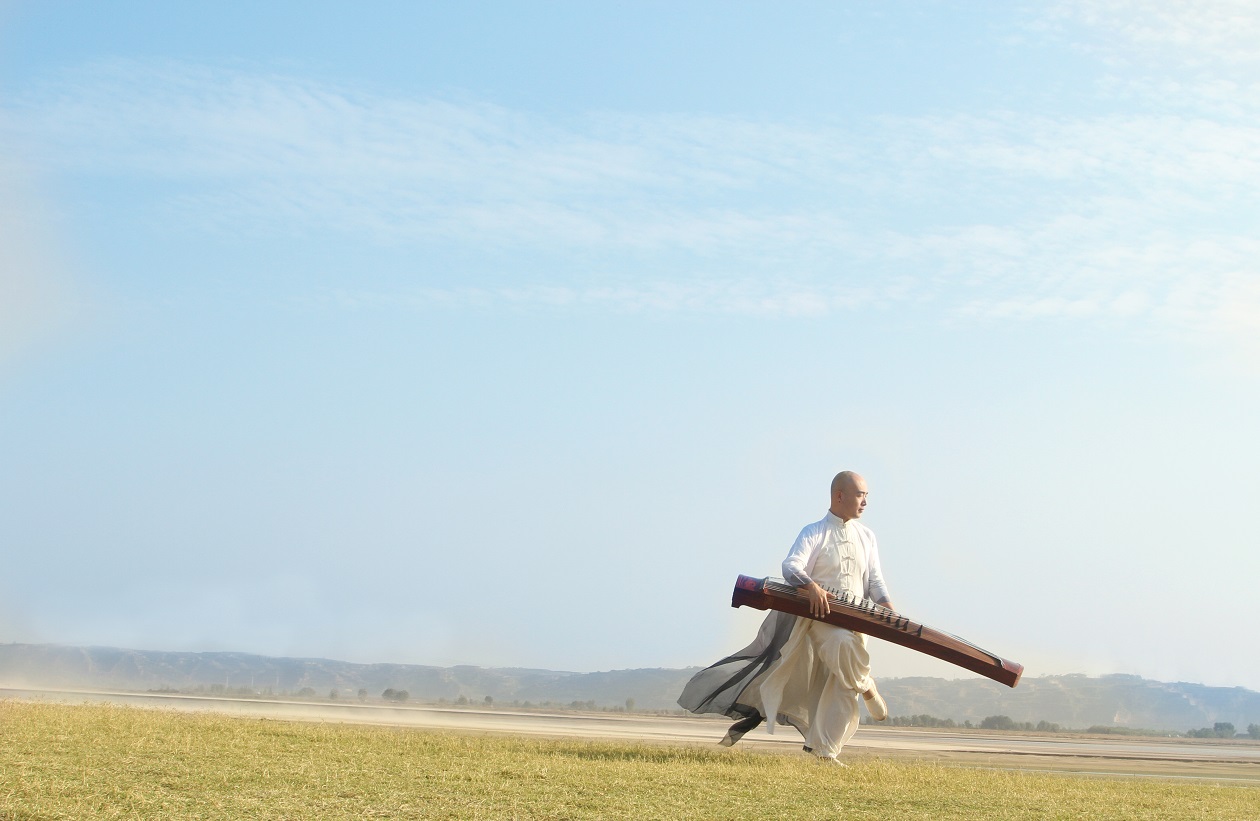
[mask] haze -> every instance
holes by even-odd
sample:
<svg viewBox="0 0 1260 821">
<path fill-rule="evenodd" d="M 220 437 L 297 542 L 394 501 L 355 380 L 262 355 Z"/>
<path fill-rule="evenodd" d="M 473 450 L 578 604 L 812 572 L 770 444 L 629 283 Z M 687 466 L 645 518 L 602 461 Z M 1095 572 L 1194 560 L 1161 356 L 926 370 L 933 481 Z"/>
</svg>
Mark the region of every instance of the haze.
<svg viewBox="0 0 1260 821">
<path fill-rule="evenodd" d="M 1260 690 L 1260 664 L 1238 638 L 1260 622 L 1260 562 L 1248 513 L 1260 491 L 1259 362 L 1260 10 L 1244 2 L 885 3 L 657 4 L 8 3 L 0 4 L 0 499 L 0 641 L 244 652 L 376 662 L 518 666 L 580 671 L 707 664 L 746 643 L 760 616 L 728 607 L 735 575 L 773 575 L 798 530 L 823 515 L 833 473 L 861 471 L 894 600 L 907 614 L 1025 664 L 1027 675 L 1116 672 Z M 935 659 L 879 646 L 876 676 L 959 674 Z"/>
</svg>

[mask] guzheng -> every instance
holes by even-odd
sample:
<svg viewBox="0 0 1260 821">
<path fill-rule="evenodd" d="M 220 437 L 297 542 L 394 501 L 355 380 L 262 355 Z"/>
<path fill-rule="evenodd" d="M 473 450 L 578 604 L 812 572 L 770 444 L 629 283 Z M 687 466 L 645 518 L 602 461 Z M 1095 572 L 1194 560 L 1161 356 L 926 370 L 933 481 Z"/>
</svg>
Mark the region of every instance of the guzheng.
<svg viewBox="0 0 1260 821">
<path fill-rule="evenodd" d="M 1017 685 L 1023 671 L 1023 665 L 1002 658 L 962 639 L 916 622 L 866 599 L 859 599 L 849 594 L 838 594 L 831 589 L 830 614 L 818 620 L 883 639 L 932 656 L 972 671 L 1013 688 Z M 732 598 L 732 607 L 748 606 L 761 610 L 772 609 L 807 618 L 814 618 L 810 613 L 807 598 L 794 587 L 779 579 L 771 577 L 762 579 L 739 575 Z"/>
</svg>

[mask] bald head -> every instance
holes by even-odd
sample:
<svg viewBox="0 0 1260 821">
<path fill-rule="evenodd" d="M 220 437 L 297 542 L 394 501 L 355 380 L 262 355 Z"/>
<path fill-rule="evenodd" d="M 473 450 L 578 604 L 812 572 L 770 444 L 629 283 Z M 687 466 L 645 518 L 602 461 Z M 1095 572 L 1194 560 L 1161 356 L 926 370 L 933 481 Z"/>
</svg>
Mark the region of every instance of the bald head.
<svg viewBox="0 0 1260 821">
<path fill-rule="evenodd" d="M 846 521 L 860 517 L 867 502 L 867 488 L 864 479 L 858 474 L 852 471 L 843 471 L 835 476 L 831 485 L 831 502 L 830 511 L 838 517 Z"/>
<path fill-rule="evenodd" d="M 852 471 L 842 471 L 833 478 L 831 485 L 831 495 L 833 497 L 842 490 L 849 489 L 853 489 L 855 485 L 855 481 L 861 480 L 862 477 Z"/>
</svg>

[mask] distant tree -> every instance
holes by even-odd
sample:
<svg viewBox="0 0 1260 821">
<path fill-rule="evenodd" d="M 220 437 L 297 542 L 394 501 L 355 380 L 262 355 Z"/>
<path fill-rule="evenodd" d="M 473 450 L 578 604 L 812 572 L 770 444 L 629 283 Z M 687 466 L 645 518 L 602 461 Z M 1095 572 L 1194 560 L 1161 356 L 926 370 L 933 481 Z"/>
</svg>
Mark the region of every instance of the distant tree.
<svg viewBox="0 0 1260 821">
<path fill-rule="evenodd" d="M 316 691 L 310 687 L 305 687 L 298 690 L 297 696 L 302 697 L 308 698 L 316 696 Z"/>
<path fill-rule="evenodd" d="M 1016 729 L 1016 724 L 1010 717 L 1003 715 L 997 715 L 993 716 L 989 716 L 983 719 L 980 725 L 981 729 L 1009 730 Z"/>
<path fill-rule="evenodd" d="M 358 690 L 358 700 L 361 702 L 366 702 L 367 698 L 368 692 L 365 687 Z"/>
<path fill-rule="evenodd" d="M 329 700 L 336 700 L 338 697 L 338 691 L 334 688 L 329 690 Z"/>
<path fill-rule="evenodd" d="M 928 714 L 917 714 L 909 716 L 894 716 L 888 719 L 890 726 L 933 727 L 953 728 L 957 726 L 953 719 L 941 719 Z"/>
<path fill-rule="evenodd" d="M 493 706 L 493 697 L 487 694 L 484 698 L 484 704 L 487 706 Z"/>
<path fill-rule="evenodd" d="M 1253 739 L 1260 739 L 1260 725 L 1256 724 L 1249 724 L 1247 730 L 1248 736 Z"/>
<path fill-rule="evenodd" d="M 632 697 L 628 697 L 625 702 L 625 708 L 626 712 L 632 712 L 635 707 L 635 699 Z"/>
<path fill-rule="evenodd" d="M 1187 737 L 1198 738 L 1234 738 L 1236 733 L 1233 723 L 1225 722 L 1216 722 L 1212 728 L 1203 727 L 1197 730 L 1191 730 L 1186 733 Z"/>
<path fill-rule="evenodd" d="M 397 690 L 389 688 L 382 692 L 382 698 L 387 701 L 399 703 L 404 702 L 409 698 L 409 693 L 405 690 Z"/>
<path fill-rule="evenodd" d="M 467 705 L 468 701 L 467 697 L 461 694 L 456 701 L 456 705 Z"/>
</svg>

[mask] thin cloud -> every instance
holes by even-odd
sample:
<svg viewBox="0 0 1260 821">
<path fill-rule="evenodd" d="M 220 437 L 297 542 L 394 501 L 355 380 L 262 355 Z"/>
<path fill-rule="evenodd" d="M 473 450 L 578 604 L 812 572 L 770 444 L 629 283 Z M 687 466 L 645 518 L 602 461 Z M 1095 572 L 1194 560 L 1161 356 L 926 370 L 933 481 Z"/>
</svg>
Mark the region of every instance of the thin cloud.
<svg viewBox="0 0 1260 821">
<path fill-rule="evenodd" d="M 1030 30 L 1052 36 L 1101 59 L 1108 72 L 1098 79 L 1097 94 L 1108 102 L 1139 102 L 1152 111 L 1180 111 L 1254 122 L 1260 111 L 1260 53 L 1254 45 L 1260 40 L 1260 7 L 1249 0 L 1201 0 L 1191 3 L 1169 3 L 1158 0 L 1069 0 L 1051 5 L 1030 21 Z"/>
<path fill-rule="evenodd" d="M 589 308 L 625 313 L 737 315 L 776 318 L 818 317 L 905 297 L 903 292 L 841 286 L 812 288 L 789 283 L 771 283 L 755 280 L 696 283 L 652 282 L 632 285 L 598 285 L 587 287 L 535 285 L 492 288 L 479 287 L 421 288 L 402 291 L 376 292 L 330 289 L 313 300 L 303 300 L 308 304 L 334 304 L 352 310 L 502 309 L 505 305 L 525 310 Z"/>
<path fill-rule="evenodd" d="M 1260 10 L 1251 0 L 1198 0 L 1192 3 L 1169 3 L 1164 0 L 1068 0 L 1053 4 L 1038 22 L 1064 31 L 1083 27 L 1093 35 L 1094 47 L 1116 61 L 1147 59 L 1167 65 L 1171 62 L 1181 68 L 1203 68 L 1219 70 L 1221 63 L 1252 66 L 1260 65 L 1260 54 L 1254 46 L 1260 39 Z"/>
<path fill-rule="evenodd" d="M 779 123 L 732 118 L 603 114 L 551 119 L 477 102 L 392 98 L 289 76 L 181 64 L 119 61 L 62 74 L 10 107 L 22 139 L 42 146 L 46 165 L 72 174 L 162 181 L 174 194 L 150 207 L 177 216 L 172 230 L 290 238 L 318 236 L 424 248 L 486 249 L 544 259 L 545 280 L 523 281 L 513 273 L 455 272 L 422 288 L 353 296 L 351 286 L 337 291 L 345 304 L 727 313 L 765 317 L 825 315 L 857 304 L 877 308 L 924 301 L 961 320 L 1121 319 L 1207 335 L 1251 329 L 1260 300 L 1244 283 L 1260 275 L 1251 241 L 1260 190 L 1260 120 L 1220 112 L 1131 105 L 1112 114 L 1054 118 L 1026 112 L 1004 111 L 846 123 Z M 1144 4 L 1062 4 L 1041 20 L 1044 27 L 1087 29 L 1114 49 L 1159 45 L 1196 52 L 1195 87 L 1210 87 L 1211 43 L 1223 43 L 1222 64 L 1230 71 L 1252 62 L 1231 45 L 1238 4 L 1212 4 L 1211 11 L 1143 16 Z M 1132 73 L 1100 78 L 1099 95 L 1119 86 L 1161 88 L 1169 77 Z M 1260 15 L 1250 14 L 1236 28 L 1251 32 Z"/>
</svg>

